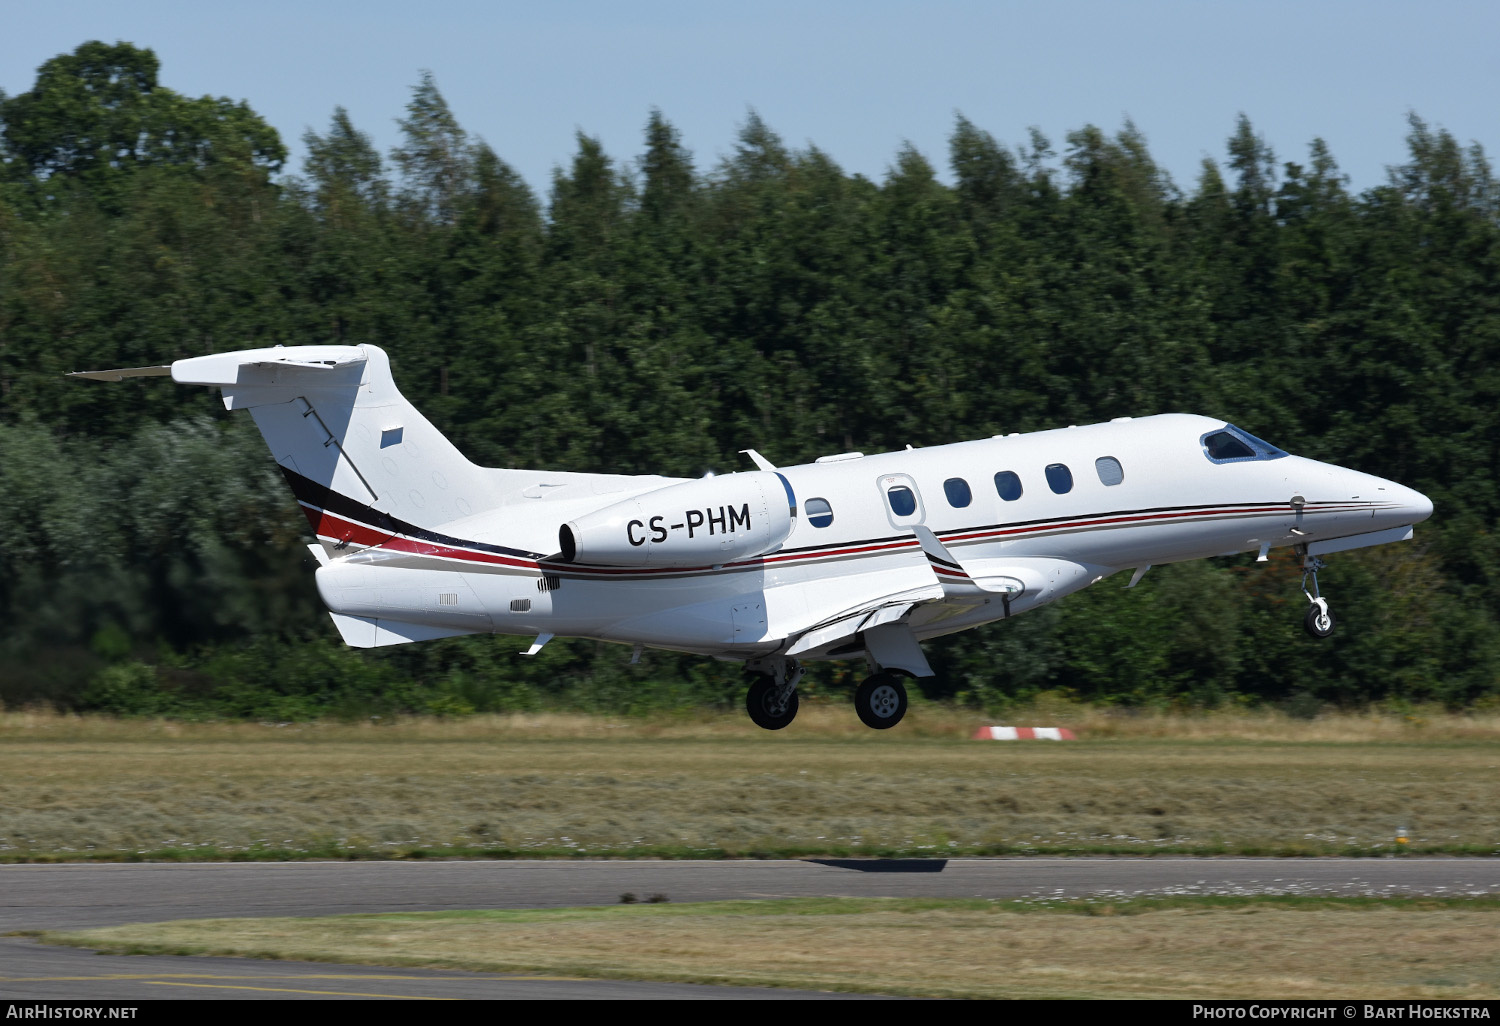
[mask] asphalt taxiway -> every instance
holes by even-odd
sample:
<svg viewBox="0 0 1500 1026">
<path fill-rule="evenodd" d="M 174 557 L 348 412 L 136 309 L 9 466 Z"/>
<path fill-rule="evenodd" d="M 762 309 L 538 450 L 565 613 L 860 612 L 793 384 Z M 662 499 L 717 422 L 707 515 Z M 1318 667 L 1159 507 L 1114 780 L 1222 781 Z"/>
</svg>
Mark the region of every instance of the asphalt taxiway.
<svg viewBox="0 0 1500 1026">
<path fill-rule="evenodd" d="M 1362 859 L 1055 858 L 922 860 L 840 859 L 740 861 L 495 861 L 0 865 L 0 931 L 69 929 L 185 918 L 300 916 L 421 910 L 531 908 L 618 903 L 623 894 L 662 895 L 675 902 L 796 897 L 966 897 L 999 898 L 1211 893 L 1474 895 L 1500 893 L 1500 859 L 1402 857 Z M 519 975 L 385 969 L 240 959 L 97 955 L 81 950 L 40 945 L 26 938 L 4 937 L 0 939 L 0 1001 L 45 998 L 77 1000 L 182 997 L 288 998 L 351 997 L 781 998 L 818 996 L 801 992 Z"/>
</svg>

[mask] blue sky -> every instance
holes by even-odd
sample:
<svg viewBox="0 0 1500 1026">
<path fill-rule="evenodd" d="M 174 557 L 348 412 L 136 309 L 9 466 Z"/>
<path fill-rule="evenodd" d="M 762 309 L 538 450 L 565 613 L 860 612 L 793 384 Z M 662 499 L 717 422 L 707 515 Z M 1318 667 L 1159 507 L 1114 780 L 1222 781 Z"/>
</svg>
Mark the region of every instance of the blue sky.
<svg viewBox="0 0 1500 1026">
<path fill-rule="evenodd" d="M 168 0 L 10 4 L 0 36 L 0 87 L 12 94 L 30 88 L 38 64 L 92 37 L 152 47 L 162 60 L 162 83 L 184 93 L 244 99 L 281 132 L 299 168 L 303 130 L 324 130 L 337 104 L 385 151 L 398 140 L 397 119 L 422 69 L 430 69 L 464 128 L 483 138 L 545 196 L 553 167 L 571 158 L 576 130 L 599 136 L 612 157 L 633 160 L 650 107 L 660 107 L 704 170 L 732 149 L 737 128 L 751 107 L 792 146 L 818 145 L 848 171 L 879 179 L 904 140 L 916 146 L 946 175 L 946 145 L 956 110 L 1009 145 L 1021 143 L 1035 124 L 1063 150 L 1065 133 L 1091 122 L 1113 133 L 1129 115 L 1148 138 L 1151 152 L 1181 188 L 1191 189 L 1203 157 L 1220 158 L 1238 112 L 1245 112 L 1282 160 L 1303 160 L 1309 140 L 1322 136 L 1357 190 L 1382 182 L 1385 166 L 1401 160 L 1409 110 L 1494 154 L 1500 139 L 1500 3 L 1447 0 L 1254 2 L 1051 0 L 1045 3 L 865 0 L 721 2 L 561 0 L 527 3 L 463 0 L 203 4 Z"/>
</svg>

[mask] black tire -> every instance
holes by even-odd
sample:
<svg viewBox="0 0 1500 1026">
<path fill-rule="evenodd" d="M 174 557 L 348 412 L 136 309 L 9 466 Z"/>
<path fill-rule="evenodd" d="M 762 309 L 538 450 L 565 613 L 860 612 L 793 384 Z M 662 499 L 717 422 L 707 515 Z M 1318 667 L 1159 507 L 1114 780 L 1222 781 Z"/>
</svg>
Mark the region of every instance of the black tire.
<svg viewBox="0 0 1500 1026">
<path fill-rule="evenodd" d="M 1304 628 L 1309 635 L 1315 638 L 1326 638 L 1333 634 L 1336 627 L 1336 618 L 1330 610 L 1325 613 L 1321 607 L 1315 604 L 1309 607 L 1304 619 Z"/>
<path fill-rule="evenodd" d="M 899 678 L 887 672 L 880 672 L 866 679 L 856 691 L 854 701 L 857 714 L 865 725 L 874 729 L 888 729 L 900 722 L 908 708 L 908 698 L 905 687 Z"/>
<path fill-rule="evenodd" d="M 790 724 L 795 717 L 798 709 L 798 696 L 794 690 L 789 697 L 784 708 L 778 712 L 773 706 L 777 689 L 775 683 L 768 677 L 762 676 L 750 685 L 746 697 L 746 707 L 751 720 L 759 727 L 769 730 L 779 730 Z"/>
</svg>

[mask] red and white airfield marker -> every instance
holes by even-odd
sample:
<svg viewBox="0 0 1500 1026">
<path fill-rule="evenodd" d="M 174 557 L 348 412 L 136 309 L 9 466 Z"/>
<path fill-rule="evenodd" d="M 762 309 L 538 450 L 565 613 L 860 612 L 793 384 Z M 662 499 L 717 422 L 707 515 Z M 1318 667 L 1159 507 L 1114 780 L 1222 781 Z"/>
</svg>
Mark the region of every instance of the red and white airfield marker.
<svg viewBox="0 0 1500 1026">
<path fill-rule="evenodd" d="M 978 728 L 971 738 L 978 740 L 1021 740 L 1034 739 L 1057 740 L 1076 740 L 1075 734 L 1067 728 L 1043 727 L 986 726 Z"/>
</svg>

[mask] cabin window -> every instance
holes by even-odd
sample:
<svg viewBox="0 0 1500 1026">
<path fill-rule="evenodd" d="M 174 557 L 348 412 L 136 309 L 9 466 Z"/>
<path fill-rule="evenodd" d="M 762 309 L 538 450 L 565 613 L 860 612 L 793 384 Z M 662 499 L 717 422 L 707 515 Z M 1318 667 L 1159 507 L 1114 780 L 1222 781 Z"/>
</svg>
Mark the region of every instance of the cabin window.
<svg viewBox="0 0 1500 1026">
<path fill-rule="evenodd" d="M 1001 471 L 994 476 L 994 481 L 997 492 L 1003 501 L 1016 501 L 1023 495 L 1023 488 L 1019 477 L 1016 473 L 1009 471 Z"/>
<path fill-rule="evenodd" d="M 834 522 L 834 514 L 828 501 L 823 498 L 810 498 L 805 502 L 804 510 L 809 523 L 816 528 L 826 528 Z"/>
<path fill-rule="evenodd" d="M 1232 425 L 1226 424 L 1223 428 L 1207 433 L 1201 437 L 1200 442 L 1207 458 L 1214 463 L 1273 460 L 1287 456 L 1287 453 Z"/>
<path fill-rule="evenodd" d="M 909 516 L 915 513 L 917 505 L 915 494 L 910 488 L 903 486 L 896 486 L 888 490 L 888 499 L 892 512 L 899 517 Z"/>
<path fill-rule="evenodd" d="M 1101 482 L 1107 486 L 1113 486 L 1122 483 L 1124 478 L 1123 467 L 1115 457 L 1104 456 L 1095 460 L 1096 470 Z"/>
<path fill-rule="evenodd" d="M 956 508 L 965 508 L 972 502 L 972 493 L 968 482 L 961 478 L 952 478 L 944 481 L 944 491 L 950 505 Z"/>
<path fill-rule="evenodd" d="M 1045 476 L 1051 490 L 1058 494 L 1065 494 L 1072 490 L 1073 482 L 1071 472 L 1067 466 L 1059 463 L 1048 465 L 1045 469 Z"/>
</svg>

